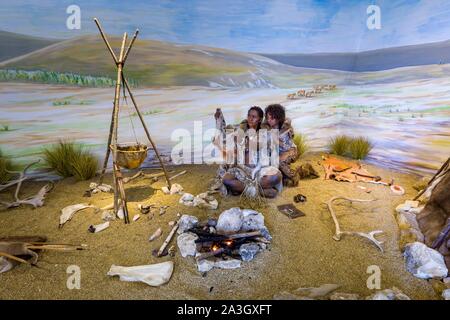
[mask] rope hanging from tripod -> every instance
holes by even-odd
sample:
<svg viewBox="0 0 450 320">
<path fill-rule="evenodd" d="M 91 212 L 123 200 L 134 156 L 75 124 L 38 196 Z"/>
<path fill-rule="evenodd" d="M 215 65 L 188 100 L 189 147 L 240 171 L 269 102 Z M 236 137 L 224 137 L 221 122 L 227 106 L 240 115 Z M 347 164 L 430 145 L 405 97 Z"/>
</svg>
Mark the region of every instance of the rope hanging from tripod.
<svg viewBox="0 0 450 320">
<path fill-rule="evenodd" d="M 123 98 L 124 104 L 127 110 L 129 119 L 131 124 L 132 129 L 137 146 L 139 143 L 137 137 L 136 132 L 132 118 L 132 114 L 131 114 L 127 99 L 126 92 L 125 83 L 125 79 L 123 73 L 122 75 L 122 81 L 123 85 L 122 86 L 123 94 Z"/>
</svg>

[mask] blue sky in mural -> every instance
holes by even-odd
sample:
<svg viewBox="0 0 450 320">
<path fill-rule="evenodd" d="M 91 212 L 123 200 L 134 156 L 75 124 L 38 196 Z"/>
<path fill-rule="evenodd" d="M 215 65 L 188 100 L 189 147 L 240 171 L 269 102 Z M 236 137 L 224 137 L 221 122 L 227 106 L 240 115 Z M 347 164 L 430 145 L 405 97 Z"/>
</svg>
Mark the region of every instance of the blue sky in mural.
<svg viewBox="0 0 450 320">
<path fill-rule="evenodd" d="M 441 41 L 450 39 L 450 0 L 406 0 L 376 1 L 338 0 L 334 1 L 318 0 L 279 0 L 267 1 L 228 0 L 130 1 L 98 0 L 94 1 L 76 0 L 67 1 L 47 0 L 36 1 L 26 0 L 16 0 L 0 5 L 0 30 L 54 38 L 67 38 L 97 32 L 92 21 L 93 16 L 99 17 L 108 34 L 120 34 L 125 31 L 132 33 L 137 26 L 141 31 L 141 37 L 174 42 L 200 44 L 243 51 L 274 53 L 300 53 L 358 51 L 404 45 Z M 81 30 L 67 30 L 65 23 L 67 16 L 66 9 L 71 3 L 80 6 L 82 21 Z M 369 30 L 366 26 L 367 15 L 366 10 L 371 3 L 381 7 L 381 30 Z"/>
</svg>

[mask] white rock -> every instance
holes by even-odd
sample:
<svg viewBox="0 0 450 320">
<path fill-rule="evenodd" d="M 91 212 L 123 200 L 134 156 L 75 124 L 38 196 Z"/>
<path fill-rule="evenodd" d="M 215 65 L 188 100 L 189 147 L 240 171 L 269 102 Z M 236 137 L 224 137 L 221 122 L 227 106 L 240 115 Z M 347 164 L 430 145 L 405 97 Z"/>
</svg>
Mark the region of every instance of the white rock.
<svg viewBox="0 0 450 320">
<path fill-rule="evenodd" d="M 117 218 L 116 217 L 113 211 L 109 210 L 106 210 L 102 212 L 102 220 L 107 221 L 113 221 Z"/>
<path fill-rule="evenodd" d="M 207 272 L 214 268 L 214 262 L 207 259 L 201 259 L 203 260 L 197 261 L 198 272 Z"/>
<path fill-rule="evenodd" d="M 183 188 L 180 184 L 176 183 L 175 183 L 171 185 L 170 193 L 171 195 L 176 194 L 182 194 L 183 190 Z"/>
<path fill-rule="evenodd" d="M 92 182 L 89 184 L 89 188 L 92 189 L 93 189 L 97 188 L 98 184 L 94 182 Z"/>
<path fill-rule="evenodd" d="M 200 208 L 202 205 L 206 205 L 207 203 L 204 199 L 200 198 L 197 195 L 193 200 L 193 204 L 191 204 L 195 207 L 199 206 Z"/>
<path fill-rule="evenodd" d="M 183 257 L 192 256 L 195 256 L 197 252 L 197 246 L 195 242 L 198 238 L 199 237 L 195 234 L 190 232 L 186 232 L 181 234 L 177 237 L 177 244 L 179 248 L 181 256 Z"/>
<path fill-rule="evenodd" d="M 170 191 L 168 187 L 166 186 L 165 186 L 161 188 L 162 192 L 165 194 L 170 194 Z"/>
<path fill-rule="evenodd" d="M 216 268 L 225 269 L 233 269 L 240 268 L 241 266 L 241 260 L 234 259 L 224 260 L 220 259 L 214 263 L 214 267 Z"/>
<path fill-rule="evenodd" d="M 240 208 L 236 207 L 223 211 L 220 215 L 217 222 L 216 228 L 217 232 L 222 234 L 238 232 L 241 228 L 243 223 L 243 214 Z"/>
<path fill-rule="evenodd" d="M 446 285 L 450 285 L 450 277 L 446 277 L 448 278 L 443 279 L 443 281 Z"/>
<path fill-rule="evenodd" d="M 149 241 L 152 241 L 158 238 L 162 235 L 162 230 L 163 229 L 159 228 L 149 237 Z"/>
<path fill-rule="evenodd" d="M 360 298 L 358 294 L 347 293 L 335 292 L 330 296 L 330 300 L 359 300 L 359 298 Z"/>
<path fill-rule="evenodd" d="M 439 278 L 443 278 L 447 276 L 448 270 L 445 264 L 443 256 L 439 252 L 428 247 L 424 244 L 419 242 L 415 242 L 405 246 L 404 257 L 405 257 L 406 265 L 407 270 L 415 276 L 422 279 Z"/>
<path fill-rule="evenodd" d="M 185 214 L 181 216 L 179 220 L 177 233 L 180 234 L 194 227 L 198 224 L 198 218 L 193 216 L 187 215 L 185 215 Z"/>
<path fill-rule="evenodd" d="M 366 300 L 411 300 L 411 299 L 397 288 L 393 287 L 392 289 L 379 290 L 374 294 L 367 297 L 366 296 Z"/>
<path fill-rule="evenodd" d="M 103 192 L 106 192 L 107 193 L 112 191 L 113 189 L 113 187 L 109 185 L 105 184 L 100 184 L 102 185 L 98 185 L 97 188 L 98 189 Z"/>
<path fill-rule="evenodd" d="M 243 217 L 243 221 L 241 229 L 241 231 L 253 231 L 262 229 L 264 226 L 264 216 L 260 213 L 256 211 L 248 209 L 244 209 L 243 211 L 242 209 Z"/>
<path fill-rule="evenodd" d="M 185 204 L 187 202 L 192 202 L 194 200 L 194 196 L 192 194 L 188 193 L 184 193 L 180 198 L 179 203 L 181 204 Z"/>
<path fill-rule="evenodd" d="M 405 203 L 405 205 L 409 206 L 411 208 L 415 208 L 419 207 L 419 201 L 406 200 Z"/>
<path fill-rule="evenodd" d="M 416 217 L 416 215 L 410 212 L 402 212 L 397 214 L 397 221 L 400 227 L 404 227 L 403 228 L 409 225 L 411 227 L 417 230 L 420 230 Z"/>
<path fill-rule="evenodd" d="M 450 289 L 447 289 L 443 291 L 442 296 L 444 300 L 450 300 Z"/>
<path fill-rule="evenodd" d="M 117 212 L 117 217 L 122 220 L 124 219 L 124 212 L 122 207 L 120 207 Z"/>
</svg>

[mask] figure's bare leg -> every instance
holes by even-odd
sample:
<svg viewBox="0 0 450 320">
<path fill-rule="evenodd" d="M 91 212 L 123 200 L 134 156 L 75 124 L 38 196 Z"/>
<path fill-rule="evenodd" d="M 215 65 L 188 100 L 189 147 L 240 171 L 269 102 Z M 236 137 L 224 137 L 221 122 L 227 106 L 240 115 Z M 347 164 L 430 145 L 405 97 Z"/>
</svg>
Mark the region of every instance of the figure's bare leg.
<svg viewBox="0 0 450 320">
<path fill-rule="evenodd" d="M 242 182 L 237 179 L 232 175 L 228 173 L 226 173 L 223 177 L 222 181 L 225 186 L 229 189 L 233 196 L 234 195 L 238 195 L 242 193 L 245 187 L 245 186 Z"/>
</svg>

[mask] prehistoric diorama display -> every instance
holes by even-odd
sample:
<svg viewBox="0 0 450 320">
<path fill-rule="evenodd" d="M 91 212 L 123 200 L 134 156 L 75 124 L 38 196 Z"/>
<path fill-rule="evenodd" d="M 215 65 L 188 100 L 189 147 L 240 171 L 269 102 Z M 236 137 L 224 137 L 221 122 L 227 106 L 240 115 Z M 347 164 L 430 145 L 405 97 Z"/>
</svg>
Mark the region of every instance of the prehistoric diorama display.
<svg viewBox="0 0 450 320">
<path fill-rule="evenodd" d="M 49 40 L 0 30 L 0 299 L 192 299 L 373 300 L 450 299 L 450 71 L 448 63 L 449 42 L 384 47 L 374 44 L 377 50 L 336 54 L 324 47 L 324 54 L 311 44 L 311 54 L 298 51 L 303 46 L 282 45 L 272 37 L 265 48 L 276 45 L 277 51 L 239 50 L 227 41 L 212 47 L 210 34 L 205 30 L 205 41 L 175 41 L 174 34 L 185 35 L 190 25 L 172 30 L 166 25 L 160 27 L 165 37 L 153 37 L 148 23 L 135 18 L 132 28 L 118 17 L 106 17 L 96 3 L 81 21 L 89 27 L 76 37 Z M 157 2 L 123 11 L 126 17 L 141 15 L 137 10 L 155 10 L 168 19 L 178 15 Z M 297 24 L 288 13 L 298 7 L 290 1 L 281 1 L 277 6 L 258 9 L 286 14 L 287 24 Z M 229 39 L 243 39 L 248 48 L 260 48 L 256 38 L 242 25 Z M 263 19 L 251 10 L 246 14 L 231 6 L 235 16 L 253 18 L 257 34 Z M 338 12 L 352 14 L 363 7 L 339 5 Z M 325 4 L 301 4 L 313 11 L 329 10 Z M 216 17 L 215 7 L 203 15 L 217 18 L 227 26 L 228 17 Z M 417 4 L 416 11 L 431 21 L 435 17 Z M 115 24 L 134 32 L 131 39 Z M 436 1 L 436 5 L 449 9 L 443 1 Z M 352 55 L 350 67 L 343 62 Z M 276 29 L 271 18 L 265 22 Z M 186 20 L 198 28 L 192 17 Z M 296 47 L 292 53 L 282 50 Z"/>
</svg>

